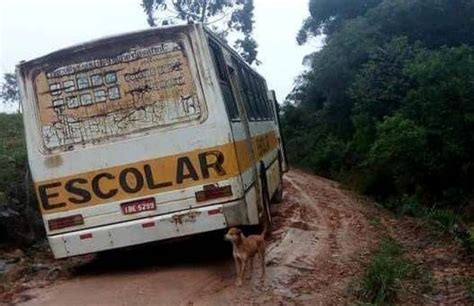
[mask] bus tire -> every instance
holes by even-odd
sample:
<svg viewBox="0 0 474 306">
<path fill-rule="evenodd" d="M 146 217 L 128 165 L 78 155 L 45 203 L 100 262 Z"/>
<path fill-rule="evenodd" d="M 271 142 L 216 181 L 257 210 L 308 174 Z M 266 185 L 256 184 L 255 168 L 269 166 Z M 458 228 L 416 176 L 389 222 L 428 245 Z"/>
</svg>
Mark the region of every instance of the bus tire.
<svg viewBox="0 0 474 306">
<path fill-rule="evenodd" d="M 277 189 L 273 195 L 272 200 L 271 202 L 277 204 L 282 202 L 283 198 L 283 179 L 282 160 L 282 156 L 281 151 L 278 151 L 278 156 L 279 172 L 280 182 L 277 188 Z"/>
<path fill-rule="evenodd" d="M 263 208 L 262 225 L 265 229 L 266 227 L 267 234 L 271 233 L 272 227 L 272 219 L 270 207 L 270 201 L 268 189 L 268 185 L 266 179 L 266 175 L 265 168 L 263 162 L 261 162 L 260 172 L 261 188 L 262 192 Z"/>
<path fill-rule="evenodd" d="M 272 198 L 272 203 L 277 204 L 282 202 L 283 198 L 283 189 L 282 182 L 280 182 L 280 183 Z"/>
</svg>

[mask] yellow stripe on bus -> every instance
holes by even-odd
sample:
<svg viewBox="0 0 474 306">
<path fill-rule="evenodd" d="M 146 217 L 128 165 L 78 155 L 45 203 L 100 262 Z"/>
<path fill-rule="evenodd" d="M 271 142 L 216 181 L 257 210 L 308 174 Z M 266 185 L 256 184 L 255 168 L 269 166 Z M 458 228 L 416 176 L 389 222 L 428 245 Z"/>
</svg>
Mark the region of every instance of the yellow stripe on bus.
<svg viewBox="0 0 474 306">
<path fill-rule="evenodd" d="M 66 211 L 151 195 L 169 191 L 177 190 L 193 186 L 214 183 L 237 176 L 253 165 L 246 139 L 235 143 L 229 143 L 218 146 L 124 165 L 102 169 L 36 183 L 35 186 L 42 213 L 46 214 Z M 278 142 L 274 131 L 253 138 L 252 143 L 258 160 L 270 151 L 277 147 Z"/>
</svg>

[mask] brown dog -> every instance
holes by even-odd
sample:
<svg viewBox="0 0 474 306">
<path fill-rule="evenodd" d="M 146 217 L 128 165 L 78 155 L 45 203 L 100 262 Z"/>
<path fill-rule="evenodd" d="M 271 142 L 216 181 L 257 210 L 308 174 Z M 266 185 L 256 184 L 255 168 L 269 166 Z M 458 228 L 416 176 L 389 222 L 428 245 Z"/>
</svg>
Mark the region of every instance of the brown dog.
<svg viewBox="0 0 474 306">
<path fill-rule="evenodd" d="M 265 274 L 265 235 L 266 231 L 265 228 L 261 235 L 252 235 L 245 237 L 241 230 L 237 228 L 230 228 L 224 238 L 233 244 L 233 255 L 235 262 L 237 273 L 236 285 L 241 287 L 243 277 L 245 273 L 246 266 L 250 263 L 250 279 L 253 272 L 253 261 L 256 254 L 258 253 L 260 258 L 262 271 L 261 280 L 263 281 Z"/>
</svg>

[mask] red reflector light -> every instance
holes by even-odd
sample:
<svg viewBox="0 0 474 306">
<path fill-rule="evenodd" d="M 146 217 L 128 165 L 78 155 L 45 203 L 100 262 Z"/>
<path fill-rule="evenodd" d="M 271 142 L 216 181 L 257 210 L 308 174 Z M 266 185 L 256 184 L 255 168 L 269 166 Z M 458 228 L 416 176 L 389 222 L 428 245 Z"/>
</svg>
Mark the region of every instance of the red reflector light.
<svg viewBox="0 0 474 306">
<path fill-rule="evenodd" d="M 77 215 L 76 215 L 65 217 L 48 220 L 48 225 L 50 230 L 56 230 L 68 227 L 70 227 L 84 224 L 83 216 L 79 214 Z"/>
<path fill-rule="evenodd" d="M 208 215 L 213 215 L 218 214 L 222 212 L 222 209 L 220 208 L 216 208 L 218 209 L 213 209 L 208 211 Z"/>
<path fill-rule="evenodd" d="M 199 191 L 195 193 L 196 200 L 199 202 L 224 197 L 232 196 L 232 189 L 230 185 L 221 187 L 214 185 L 205 185 L 202 191 Z"/>
<path fill-rule="evenodd" d="M 153 227 L 155 226 L 155 222 L 151 221 L 153 222 L 147 222 L 142 224 L 142 228 L 146 228 Z"/>
<path fill-rule="evenodd" d="M 80 235 L 80 239 L 82 240 L 89 239 L 93 237 L 92 233 L 86 233 L 88 234 L 84 234 Z"/>
</svg>

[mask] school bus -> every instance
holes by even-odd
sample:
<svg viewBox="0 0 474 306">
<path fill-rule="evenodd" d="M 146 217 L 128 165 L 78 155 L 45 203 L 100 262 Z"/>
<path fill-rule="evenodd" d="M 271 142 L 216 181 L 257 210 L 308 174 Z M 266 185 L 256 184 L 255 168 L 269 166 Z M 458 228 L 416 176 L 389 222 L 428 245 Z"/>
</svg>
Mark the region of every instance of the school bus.
<svg viewBox="0 0 474 306">
<path fill-rule="evenodd" d="M 277 106 L 274 92 L 268 91 L 265 80 L 241 59 L 238 54 L 201 25 L 193 24 L 142 31 L 103 39 L 64 49 L 17 65 L 17 76 L 20 87 L 29 163 L 49 243 L 56 259 L 180 237 L 242 225 L 271 224 L 269 201 L 281 199 L 282 173 L 287 169 L 278 122 Z"/>
</svg>

